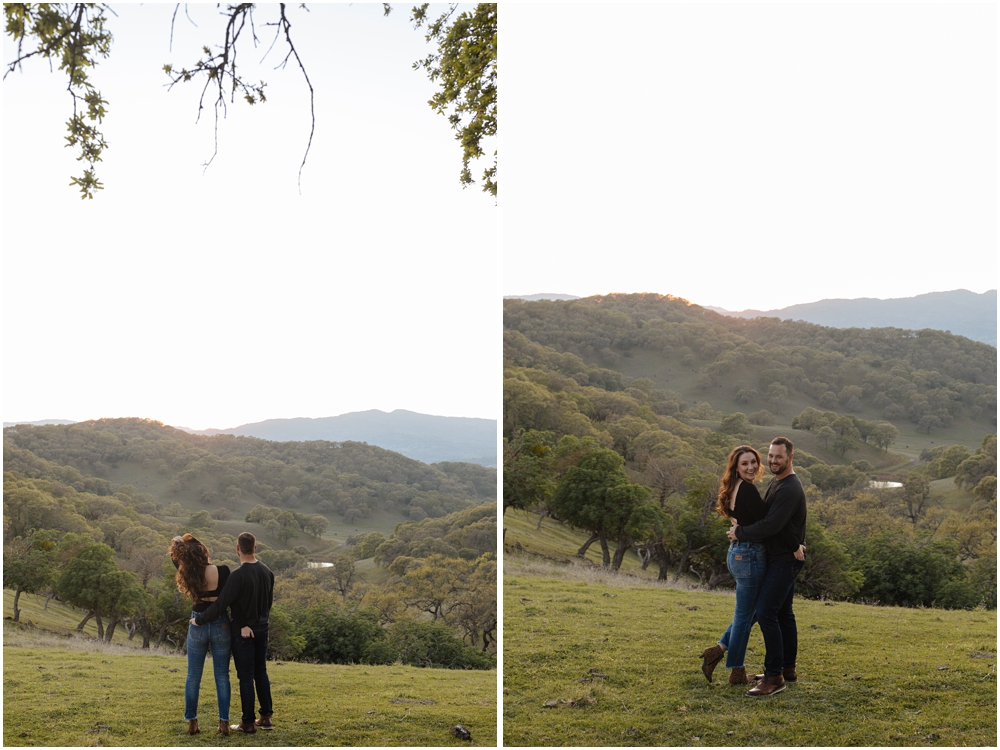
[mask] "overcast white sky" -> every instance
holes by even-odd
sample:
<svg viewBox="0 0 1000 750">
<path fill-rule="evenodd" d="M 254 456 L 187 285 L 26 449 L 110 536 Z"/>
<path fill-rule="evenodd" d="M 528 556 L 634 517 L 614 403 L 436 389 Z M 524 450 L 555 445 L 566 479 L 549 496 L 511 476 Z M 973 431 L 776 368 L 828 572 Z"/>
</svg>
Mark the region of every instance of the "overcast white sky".
<svg viewBox="0 0 1000 750">
<path fill-rule="evenodd" d="M 103 129 L 110 144 L 98 173 L 107 188 L 92 201 L 81 201 L 68 179 L 81 171 L 63 142 L 70 104 L 63 77 L 35 61 L 3 82 L 4 421 L 137 416 L 196 428 L 227 427 L 268 418 L 333 415 L 365 409 L 405 409 L 439 415 L 497 418 L 499 405 L 497 211 L 494 198 L 458 183 L 462 154 L 447 121 L 426 105 L 435 88 L 411 63 L 431 50 L 408 20 L 409 5 L 384 18 L 381 5 L 310 6 L 310 14 L 292 6 L 294 37 L 316 91 L 317 129 L 299 194 L 296 181 L 309 130 L 308 90 L 293 61 L 286 70 L 272 70 L 285 54 L 280 41 L 258 73 L 252 73 L 270 41 L 273 9 L 263 5 L 256 17 L 262 48 L 239 53 L 248 75 L 268 80 L 268 104 L 252 108 L 238 101 L 219 128 L 219 155 L 203 176 L 202 165 L 213 151 L 211 110 L 196 127 L 198 83 L 166 90 L 163 63 L 194 64 L 201 46 L 221 38 L 214 5 L 190 5 L 197 28 L 178 18 L 172 53 L 168 50 L 172 5 L 115 6 L 113 54 L 91 76 L 110 105 Z M 5 38 L 4 61 L 14 53 Z"/>
<path fill-rule="evenodd" d="M 503 294 L 562 293 L 582 296 L 615 292 L 658 292 L 733 310 L 778 308 L 825 298 L 898 297 L 963 288 L 978 292 L 996 288 L 997 220 L 997 4 L 703 4 L 503 6 Z"/>
</svg>

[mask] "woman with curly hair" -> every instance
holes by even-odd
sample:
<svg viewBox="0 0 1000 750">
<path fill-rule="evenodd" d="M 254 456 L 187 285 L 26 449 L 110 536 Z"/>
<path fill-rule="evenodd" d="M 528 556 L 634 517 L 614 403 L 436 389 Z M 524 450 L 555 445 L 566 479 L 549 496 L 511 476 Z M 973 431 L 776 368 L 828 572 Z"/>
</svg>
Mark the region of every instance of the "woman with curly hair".
<svg viewBox="0 0 1000 750">
<path fill-rule="evenodd" d="M 767 567 L 767 555 L 763 542 L 736 542 L 730 544 L 726 564 L 736 584 L 736 600 L 733 618 L 729 626 L 716 645 L 702 651 L 702 671 L 711 683 L 714 669 L 728 649 L 726 665 L 730 670 L 729 684 L 753 684 L 754 678 L 746 674 L 745 658 L 750 631 L 756 619 L 756 603 Z M 764 518 L 768 509 L 754 484 L 763 476 L 763 467 L 759 452 L 751 446 L 740 445 L 729 454 L 725 472 L 721 478 L 717 500 L 717 512 L 735 525 L 748 526 Z M 804 545 L 794 555 L 799 559 L 804 559 Z"/>
<path fill-rule="evenodd" d="M 228 735 L 230 731 L 229 712 L 231 693 L 229 662 L 231 653 L 230 619 L 224 610 L 217 619 L 201 626 L 189 625 L 186 645 L 188 668 L 185 690 L 185 718 L 188 722 L 188 734 L 199 733 L 198 714 L 199 692 L 206 654 L 211 648 L 219 714 L 218 733 Z M 211 564 L 208 548 L 192 535 L 187 533 L 173 538 L 169 551 L 170 556 L 177 569 L 176 579 L 178 589 L 192 600 L 192 618 L 208 609 L 211 603 L 217 599 L 230 574 L 228 566 Z"/>
</svg>

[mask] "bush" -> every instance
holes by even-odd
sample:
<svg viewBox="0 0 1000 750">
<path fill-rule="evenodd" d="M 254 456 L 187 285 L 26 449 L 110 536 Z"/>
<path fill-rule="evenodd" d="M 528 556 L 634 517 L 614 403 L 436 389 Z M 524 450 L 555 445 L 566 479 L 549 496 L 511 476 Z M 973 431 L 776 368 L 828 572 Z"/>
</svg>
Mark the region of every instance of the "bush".
<svg viewBox="0 0 1000 750">
<path fill-rule="evenodd" d="M 395 646 L 386 640 L 375 640 L 369 642 L 364 648 L 361 661 L 366 664 L 377 665 L 387 665 L 396 663 L 399 659 L 399 655 Z"/>
<path fill-rule="evenodd" d="M 379 624 L 377 613 L 367 609 L 346 612 L 329 605 L 315 605 L 307 610 L 298 631 L 304 641 L 301 658 L 318 662 L 346 664 L 360 663 L 373 654 L 372 644 L 385 638 L 385 632 Z"/>
<path fill-rule="evenodd" d="M 462 640 L 447 626 L 433 623 L 405 622 L 395 624 L 389 632 L 389 643 L 395 648 L 399 659 L 405 664 L 424 667 L 440 667 L 466 669 L 489 669 L 495 666 L 494 657 L 475 648 L 466 646 Z"/>
<path fill-rule="evenodd" d="M 270 569 L 274 572 L 286 571 L 305 566 L 307 561 L 304 556 L 292 550 L 280 550 L 269 549 L 261 550 L 258 543 L 258 548 L 257 557 Z"/>
<path fill-rule="evenodd" d="M 740 411 L 722 418 L 718 432 L 729 435 L 742 434 L 750 433 L 750 423 L 746 415 Z"/>
<path fill-rule="evenodd" d="M 298 658 L 305 645 L 305 640 L 302 635 L 296 633 L 292 619 L 281 604 L 276 604 L 270 611 L 268 633 L 268 650 L 271 657 L 277 659 L 286 659 L 290 660 Z"/>
<path fill-rule="evenodd" d="M 865 539 L 855 557 L 864 581 L 859 592 L 859 599 L 889 606 L 930 607 L 935 606 L 948 609 L 969 608 L 977 606 L 982 598 L 975 582 L 969 580 L 967 568 L 957 560 L 953 546 L 947 542 L 936 542 L 920 547 L 913 541 L 881 534 Z"/>
</svg>

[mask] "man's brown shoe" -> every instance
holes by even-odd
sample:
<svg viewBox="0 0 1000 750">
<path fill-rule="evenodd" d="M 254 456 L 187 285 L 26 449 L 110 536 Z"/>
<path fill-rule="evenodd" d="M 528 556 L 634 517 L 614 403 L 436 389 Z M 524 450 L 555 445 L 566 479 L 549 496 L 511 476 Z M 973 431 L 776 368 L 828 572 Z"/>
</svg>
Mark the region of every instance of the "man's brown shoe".
<svg viewBox="0 0 1000 750">
<path fill-rule="evenodd" d="M 256 732 L 256 728 L 253 722 L 247 722 L 245 723 L 241 721 L 241 723 L 231 725 L 231 730 L 241 732 L 248 734 L 252 734 Z"/>
<path fill-rule="evenodd" d="M 795 668 L 783 668 L 782 675 L 786 683 L 793 682 L 797 682 L 797 676 Z M 765 674 L 758 674 L 754 676 L 758 682 L 764 679 Z"/>
<path fill-rule="evenodd" d="M 746 695 L 750 697 L 757 697 L 771 695 L 785 690 L 785 680 L 781 675 L 769 676 L 765 675 L 762 681 L 758 685 L 747 692 Z"/>
<path fill-rule="evenodd" d="M 193 719 L 188 721 L 188 734 L 193 735 L 200 732 L 199 724 L 197 719 Z"/>
<path fill-rule="evenodd" d="M 220 720 L 217 732 L 219 734 L 228 736 L 230 733 L 230 726 L 228 720 Z"/>
<path fill-rule="evenodd" d="M 735 668 L 730 671 L 729 679 L 729 683 L 739 685 L 754 684 L 755 680 L 754 678 L 746 674 L 745 668 L 739 667 L 740 668 Z"/>
<path fill-rule="evenodd" d="M 716 666 L 722 659 L 725 653 L 725 649 L 717 643 L 716 645 L 705 649 L 701 655 L 703 661 L 702 666 L 702 670 L 709 682 L 712 682 L 712 675 Z"/>
<path fill-rule="evenodd" d="M 262 716 L 255 721 L 254 723 L 257 728 L 265 730 L 269 730 L 274 729 L 271 720 L 271 714 L 266 716 Z"/>
</svg>

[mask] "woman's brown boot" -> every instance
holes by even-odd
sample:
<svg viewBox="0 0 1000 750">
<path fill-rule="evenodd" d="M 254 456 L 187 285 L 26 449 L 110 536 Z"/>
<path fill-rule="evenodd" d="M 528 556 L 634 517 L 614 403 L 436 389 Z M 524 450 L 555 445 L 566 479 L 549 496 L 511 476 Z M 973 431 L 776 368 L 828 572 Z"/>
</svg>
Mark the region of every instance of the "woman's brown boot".
<svg viewBox="0 0 1000 750">
<path fill-rule="evenodd" d="M 702 670 L 709 682 L 712 682 L 712 675 L 716 666 L 722 659 L 725 653 L 725 648 L 718 644 L 705 649 L 701 655 L 703 661 L 702 666 Z"/>
<path fill-rule="evenodd" d="M 220 719 L 218 728 L 217 733 L 223 735 L 230 735 L 230 725 L 228 720 L 224 721 Z"/>
<path fill-rule="evenodd" d="M 200 732 L 199 724 L 197 719 L 193 719 L 188 721 L 188 734 L 193 735 Z"/>
<path fill-rule="evenodd" d="M 739 685 L 754 684 L 755 680 L 751 677 L 747 675 L 744 667 L 739 667 L 731 670 L 729 677 L 729 683 Z"/>
</svg>

